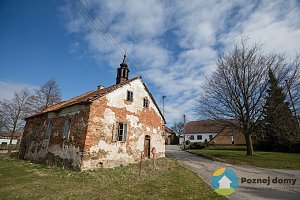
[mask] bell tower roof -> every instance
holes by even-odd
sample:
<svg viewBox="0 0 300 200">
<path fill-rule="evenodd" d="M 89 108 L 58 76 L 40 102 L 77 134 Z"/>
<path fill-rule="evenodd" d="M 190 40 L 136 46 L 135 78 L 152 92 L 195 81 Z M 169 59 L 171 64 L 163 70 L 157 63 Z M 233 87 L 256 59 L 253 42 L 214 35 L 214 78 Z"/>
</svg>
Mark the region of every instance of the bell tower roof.
<svg viewBox="0 0 300 200">
<path fill-rule="evenodd" d="M 124 54 L 123 60 L 121 64 L 120 63 L 120 67 L 128 67 L 127 63 L 126 62 L 126 54 Z"/>
<path fill-rule="evenodd" d="M 117 73 L 116 84 L 119 84 L 124 82 L 128 80 L 128 75 L 130 71 L 129 72 L 128 66 L 126 62 L 126 54 L 124 54 L 123 60 L 121 64 L 120 63 L 120 67 L 117 69 Z"/>
</svg>

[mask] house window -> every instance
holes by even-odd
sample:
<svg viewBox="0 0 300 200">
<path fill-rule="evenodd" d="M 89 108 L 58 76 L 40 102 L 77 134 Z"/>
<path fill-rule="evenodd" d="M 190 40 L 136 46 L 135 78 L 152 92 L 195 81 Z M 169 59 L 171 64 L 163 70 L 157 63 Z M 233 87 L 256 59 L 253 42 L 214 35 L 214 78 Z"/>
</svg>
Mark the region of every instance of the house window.
<svg viewBox="0 0 300 200">
<path fill-rule="evenodd" d="M 63 131 L 62 136 L 63 140 L 64 139 L 68 138 L 71 125 L 71 118 L 67 118 L 64 123 Z"/>
<path fill-rule="evenodd" d="M 127 93 L 127 101 L 133 102 L 133 92 L 128 90 Z"/>
<path fill-rule="evenodd" d="M 209 139 L 210 141 L 213 137 L 213 135 L 209 135 Z"/>
<path fill-rule="evenodd" d="M 35 126 L 34 131 L 34 135 L 36 138 L 39 134 L 40 127 L 40 123 L 36 123 Z"/>
<path fill-rule="evenodd" d="M 192 135 L 188 138 L 191 140 L 194 140 L 194 135 Z"/>
<path fill-rule="evenodd" d="M 126 141 L 127 137 L 127 124 L 125 123 L 119 123 L 118 126 L 118 135 L 117 140 L 120 141 Z"/>
<path fill-rule="evenodd" d="M 44 137 L 45 139 L 49 139 L 49 138 L 51 134 L 52 127 L 52 123 L 50 119 L 49 119 L 47 124 L 45 128 L 45 133 Z"/>
<path fill-rule="evenodd" d="M 197 135 L 197 140 L 202 140 L 202 135 Z"/>
<path fill-rule="evenodd" d="M 144 98 L 143 101 L 143 107 L 146 108 L 148 107 L 149 102 L 147 98 Z"/>
</svg>

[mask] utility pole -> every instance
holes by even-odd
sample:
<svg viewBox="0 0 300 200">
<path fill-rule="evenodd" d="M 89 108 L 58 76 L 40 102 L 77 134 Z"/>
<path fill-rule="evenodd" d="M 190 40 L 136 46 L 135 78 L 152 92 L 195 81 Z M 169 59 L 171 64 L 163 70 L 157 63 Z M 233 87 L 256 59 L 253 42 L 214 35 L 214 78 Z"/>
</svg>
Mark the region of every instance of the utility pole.
<svg viewBox="0 0 300 200">
<path fill-rule="evenodd" d="M 168 136 L 167 135 L 165 131 L 165 122 L 164 124 L 164 128 L 163 133 L 165 137 L 165 143 L 167 143 Z M 165 117 L 164 108 L 164 104 L 166 96 L 164 95 L 162 96 L 163 104 L 163 117 Z"/>
<path fill-rule="evenodd" d="M 288 81 L 289 80 L 285 80 L 287 87 L 287 88 L 290 98 L 292 105 L 293 110 L 297 121 L 298 122 L 298 126 L 300 129 L 300 124 L 299 119 L 297 115 L 294 103 L 292 97 L 290 90 L 290 85 Z"/>
<path fill-rule="evenodd" d="M 183 138 L 184 146 L 184 151 L 186 148 L 186 142 L 185 129 L 186 120 L 186 116 L 184 113 L 183 117 L 184 123 Z"/>
<path fill-rule="evenodd" d="M 162 96 L 163 104 L 163 117 L 164 115 L 164 101 L 166 97 L 165 95 Z"/>
</svg>

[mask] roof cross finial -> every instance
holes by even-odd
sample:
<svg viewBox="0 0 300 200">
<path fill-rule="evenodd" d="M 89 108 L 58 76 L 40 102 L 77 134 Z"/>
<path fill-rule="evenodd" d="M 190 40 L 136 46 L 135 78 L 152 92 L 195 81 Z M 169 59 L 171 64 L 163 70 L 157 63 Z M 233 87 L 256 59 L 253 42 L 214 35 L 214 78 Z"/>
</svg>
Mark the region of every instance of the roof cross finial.
<svg viewBox="0 0 300 200">
<path fill-rule="evenodd" d="M 126 48 L 125 50 L 123 59 L 123 63 L 126 63 Z"/>
</svg>

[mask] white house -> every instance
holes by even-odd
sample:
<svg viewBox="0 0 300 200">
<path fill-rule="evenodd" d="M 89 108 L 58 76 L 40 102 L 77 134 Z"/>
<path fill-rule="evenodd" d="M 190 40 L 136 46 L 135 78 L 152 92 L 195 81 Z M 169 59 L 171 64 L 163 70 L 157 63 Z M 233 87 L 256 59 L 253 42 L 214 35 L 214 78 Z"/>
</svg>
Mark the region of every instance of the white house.
<svg viewBox="0 0 300 200">
<path fill-rule="evenodd" d="M 9 132 L 0 132 L 0 144 L 2 145 L 6 145 L 10 144 L 11 137 L 11 133 Z M 16 132 L 13 135 L 12 140 L 12 144 L 14 145 L 18 144 L 21 138 L 22 134 L 22 132 L 18 132 L 20 131 Z"/>
<path fill-rule="evenodd" d="M 225 126 L 221 124 L 216 121 L 212 120 L 200 120 L 198 121 L 191 121 L 185 124 L 184 130 L 185 134 L 185 139 L 186 141 L 195 142 L 208 142 L 214 138 L 224 127 Z M 183 137 L 184 136 L 180 137 L 180 144 L 184 143 L 183 142 Z"/>
<path fill-rule="evenodd" d="M 230 189 L 230 184 L 233 183 L 229 180 L 231 179 L 228 179 L 225 175 L 218 181 L 219 185 L 219 189 Z"/>
</svg>

